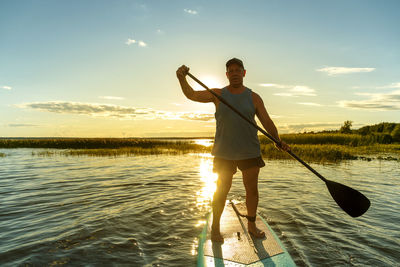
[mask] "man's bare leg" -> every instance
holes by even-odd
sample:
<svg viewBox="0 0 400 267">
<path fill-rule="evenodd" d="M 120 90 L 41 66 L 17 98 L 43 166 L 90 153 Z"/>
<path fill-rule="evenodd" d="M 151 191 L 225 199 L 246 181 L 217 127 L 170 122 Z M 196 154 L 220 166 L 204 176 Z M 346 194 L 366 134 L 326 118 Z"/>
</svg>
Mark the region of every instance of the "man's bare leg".
<svg viewBox="0 0 400 267">
<path fill-rule="evenodd" d="M 256 215 L 259 197 L 258 188 L 258 176 L 260 168 L 258 167 L 253 167 L 242 171 L 243 178 L 243 182 L 246 190 L 246 199 L 247 215 L 252 217 Z M 257 238 L 261 238 L 265 237 L 265 233 L 256 227 L 255 222 L 250 222 L 248 219 L 248 230 L 253 236 Z"/>
<path fill-rule="evenodd" d="M 216 191 L 214 194 L 212 206 L 213 210 L 213 219 L 211 231 L 211 241 L 222 242 L 224 240 L 220 232 L 220 219 L 225 206 L 226 199 L 232 183 L 233 173 L 222 172 L 218 174 L 217 187 Z"/>
</svg>

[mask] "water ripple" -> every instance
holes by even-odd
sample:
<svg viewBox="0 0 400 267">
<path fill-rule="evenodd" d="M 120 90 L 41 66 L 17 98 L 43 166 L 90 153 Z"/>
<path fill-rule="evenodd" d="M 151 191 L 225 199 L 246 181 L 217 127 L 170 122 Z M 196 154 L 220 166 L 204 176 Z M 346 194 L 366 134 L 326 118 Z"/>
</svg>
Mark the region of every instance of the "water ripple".
<svg viewBox="0 0 400 267">
<path fill-rule="evenodd" d="M 32 149 L 0 150 L 9 156 L 0 159 L 0 266 L 30 265 L 109 265 L 158 266 L 190 266 L 196 263 L 197 238 L 204 224 L 206 214 L 210 209 L 209 198 L 212 194 L 213 176 L 211 172 L 212 159 L 207 155 L 118 157 L 102 158 L 80 157 L 42 157 L 32 156 Z M 259 210 L 278 234 L 299 266 L 340 266 L 345 265 L 368 266 L 395 266 L 400 260 L 397 250 L 400 245 L 400 215 L 396 211 L 400 203 L 399 189 L 400 183 L 400 172 L 399 163 L 386 161 L 355 161 L 315 166 L 325 177 L 356 188 L 366 194 L 373 201 L 370 210 L 362 217 L 353 219 L 340 210 L 330 196 L 325 184 L 299 164 L 291 161 L 269 161 L 260 173 L 259 186 L 260 195 Z M 236 173 L 229 197 L 241 201 L 245 200 L 241 175 Z"/>
</svg>

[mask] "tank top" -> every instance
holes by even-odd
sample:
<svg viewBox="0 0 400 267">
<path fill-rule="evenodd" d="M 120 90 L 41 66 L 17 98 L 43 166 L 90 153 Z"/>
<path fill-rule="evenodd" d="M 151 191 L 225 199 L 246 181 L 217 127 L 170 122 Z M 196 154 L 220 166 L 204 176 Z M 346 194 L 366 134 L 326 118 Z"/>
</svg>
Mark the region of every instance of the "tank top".
<svg viewBox="0 0 400 267">
<path fill-rule="evenodd" d="M 218 157 L 229 160 L 240 160 L 258 157 L 261 155 L 259 140 L 257 134 L 258 130 L 238 115 L 222 102 L 220 102 L 215 112 L 216 128 L 215 138 L 213 148 L 211 153 L 216 157 Z M 254 118 L 255 114 L 255 109 L 252 98 L 252 90 L 246 87 L 242 93 L 238 94 L 232 94 L 226 87 L 222 89 L 221 96 L 224 99 L 246 117 L 250 120 L 256 123 Z"/>
</svg>

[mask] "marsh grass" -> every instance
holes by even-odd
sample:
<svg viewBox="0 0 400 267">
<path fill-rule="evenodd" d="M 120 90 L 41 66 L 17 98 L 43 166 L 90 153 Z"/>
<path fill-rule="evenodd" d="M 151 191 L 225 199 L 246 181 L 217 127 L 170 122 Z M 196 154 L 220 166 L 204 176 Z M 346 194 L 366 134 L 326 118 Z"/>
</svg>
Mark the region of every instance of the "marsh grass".
<svg viewBox="0 0 400 267">
<path fill-rule="evenodd" d="M 146 139 L 102 138 L 50 138 L 48 139 L 0 139 L 0 148 L 47 148 L 46 150 L 38 151 L 32 151 L 32 155 L 41 156 L 54 156 L 58 155 L 67 156 L 88 156 L 101 157 L 106 156 L 110 157 L 125 156 L 150 155 L 166 154 L 171 155 L 177 155 L 189 153 L 210 153 L 212 148 L 197 144 L 190 140 L 168 140 Z M 342 160 L 365 159 L 363 160 L 380 159 L 395 160 L 400 161 L 400 144 L 386 144 L 372 143 L 371 139 L 365 139 L 364 136 L 351 134 L 301 134 L 293 135 L 287 134 L 282 136 L 282 139 L 289 143 L 294 153 L 307 162 L 337 162 Z M 275 147 L 266 137 L 260 137 L 261 148 L 262 154 L 264 159 L 282 159 L 293 160 L 289 155 L 278 150 Z M 0 153 L 0 157 L 4 157 L 5 153 Z"/>
<path fill-rule="evenodd" d="M 78 149 L 58 151 L 59 150 L 49 150 L 37 152 L 32 152 L 39 156 L 53 156 L 57 155 L 70 156 L 85 156 L 102 157 L 106 156 L 110 157 L 125 156 L 152 155 L 166 154 L 169 155 L 176 155 L 190 153 L 198 153 L 209 152 L 208 149 L 202 146 L 198 148 L 196 144 L 196 147 L 179 148 L 167 148 L 157 147 L 151 148 L 129 147 L 125 147 L 114 149 L 109 148 L 101 149 Z"/>
<path fill-rule="evenodd" d="M 124 156 L 147 155 L 167 154 L 172 155 L 191 153 L 199 153 L 210 152 L 211 148 L 188 141 L 175 140 L 170 141 L 139 139 L 46 139 L 39 143 L 37 139 L 30 143 L 28 139 L 23 142 L 15 142 L 17 143 L 8 142 L 6 147 L 13 148 L 17 147 L 44 148 L 49 148 L 47 150 L 36 152 L 32 152 L 33 155 L 42 156 L 52 156 L 56 155 L 71 156 L 96 156 L 100 157 L 105 156 Z"/>
<path fill-rule="evenodd" d="M 1 153 L 0 151 L 0 157 L 5 157 L 7 155 L 5 153 Z"/>
<path fill-rule="evenodd" d="M 176 148 L 177 146 L 183 149 L 192 148 L 194 144 L 188 141 L 174 140 L 156 140 L 150 139 L 128 138 L 31 138 L 22 139 L 0 139 L 0 148 L 44 148 L 67 149 L 112 149 L 129 147 L 142 148 L 153 148 L 157 147 L 170 148 Z"/>
<path fill-rule="evenodd" d="M 344 146 L 336 145 L 291 145 L 291 148 L 294 153 L 302 159 L 309 162 L 334 162 L 344 160 L 351 160 L 359 158 L 352 153 L 352 149 Z M 261 147 L 263 158 L 268 159 L 292 159 L 288 153 L 284 153 L 276 149 L 273 144 L 262 144 Z"/>
<path fill-rule="evenodd" d="M 366 135 L 354 134 L 332 133 L 303 133 L 301 134 L 283 134 L 280 136 L 282 140 L 289 144 L 317 144 L 324 145 L 322 144 L 335 145 L 345 145 L 354 147 L 359 146 L 364 146 L 378 144 L 390 144 L 390 139 L 384 134 L 372 134 Z M 268 143 L 270 142 L 268 138 L 264 136 L 260 136 L 260 143 Z"/>
</svg>

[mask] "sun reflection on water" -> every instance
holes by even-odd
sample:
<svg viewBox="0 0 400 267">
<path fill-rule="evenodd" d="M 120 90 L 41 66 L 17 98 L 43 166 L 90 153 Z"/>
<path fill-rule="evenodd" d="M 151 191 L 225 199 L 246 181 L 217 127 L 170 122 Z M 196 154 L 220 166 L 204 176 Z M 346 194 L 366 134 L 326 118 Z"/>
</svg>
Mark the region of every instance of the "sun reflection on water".
<svg viewBox="0 0 400 267">
<path fill-rule="evenodd" d="M 195 144 L 202 145 L 202 146 L 209 147 L 213 145 L 213 140 L 211 139 L 198 139 L 194 141 Z"/>
<path fill-rule="evenodd" d="M 201 159 L 199 169 L 200 179 L 203 184 L 199 191 L 195 194 L 197 194 L 196 204 L 197 208 L 209 210 L 213 195 L 216 189 L 217 174 L 212 172 L 213 162 L 213 157 L 209 154 L 204 154 Z"/>
</svg>

